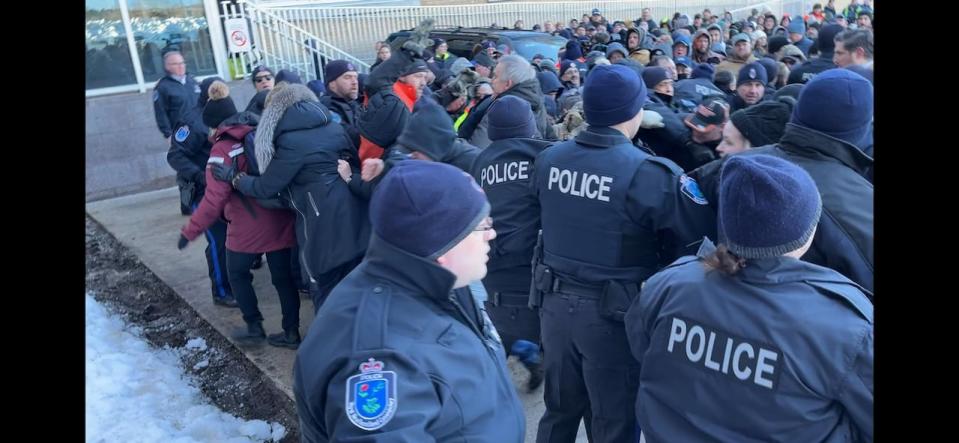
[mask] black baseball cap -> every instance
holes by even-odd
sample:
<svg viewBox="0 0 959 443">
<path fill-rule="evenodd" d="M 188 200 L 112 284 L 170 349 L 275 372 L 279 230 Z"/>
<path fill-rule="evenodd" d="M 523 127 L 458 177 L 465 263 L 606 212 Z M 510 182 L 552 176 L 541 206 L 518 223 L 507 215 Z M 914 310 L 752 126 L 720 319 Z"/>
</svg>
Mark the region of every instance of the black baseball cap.
<svg viewBox="0 0 959 443">
<path fill-rule="evenodd" d="M 684 120 L 685 124 L 693 130 L 699 132 L 705 132 L 711 130 L 714 126 L 723 124 L 729 119 L 729 105 L 723 99 L 713 98 L 705 101 L 696 107 L 696 111 Z"/>
</svg>

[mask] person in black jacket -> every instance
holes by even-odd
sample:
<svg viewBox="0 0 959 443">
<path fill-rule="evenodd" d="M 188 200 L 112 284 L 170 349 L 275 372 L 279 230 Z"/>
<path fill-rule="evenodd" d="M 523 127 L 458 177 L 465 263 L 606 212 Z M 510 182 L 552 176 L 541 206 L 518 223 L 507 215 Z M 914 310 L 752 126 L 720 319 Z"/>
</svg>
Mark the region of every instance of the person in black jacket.
<svg viewBox="0 0 959 443">
<path fill-rule="evenodd" d="M 537 155 L 552 142 L 534 138 L 536 131 L 535 119 L 528 103 L 516 97 L 506 96 L 492 105 L 489 112 L 489 133 L 492 143 L 478 154 L 471 173 L 486 193 L 492 207 L 491 214 L 498 237 L 491 242 L 489 269 L 483 284 L 491 297 L 485 302 L 487 310 L 503 340 L 504 348 L 517 355 L 531 374 L 527 387 L 532 392 L 544 381 L 539 355 L 540 325 L 538 310 L 528 307 L 532 256 L 539 228 L 539 203 L 529 186 L 529 178 Z"/>
<path fill-rule="evenodd" d="M 219 165 L 214 165 L 214 176 L 219 180 L 228 181 L 242 194 L 256 198 L 270 198 L 279 193 L 288 200 L 296 215 L 296 232 L 303 278 L 308 281 L 315 311 L 319 309 L 329 292 L 361 259 L 369 239 L 369 227 L 365 203 L 351 191 L 338 174 L 339 160 L 343 158 L 355 159 L 358 154 L 341 125 L 334 123 L 329 109 L 320 104 L 315 95 L 304 85 L 279 83 L 272 91 L 256 132 L 255 141 L 258 168 L 261 175 L 256 177 Z M 299 331 L 286 331 L 286 340 L 292 344 L 300 341 Z"/>
<path fill-rule="evenodd" d="M 358 74 L 353 64 L 345 60 L 333 60 L 326 64 L 324 75 L 326 90 L 324 94 L 319 97 L 320 101 L 335 114 L 334 119 L 343 126 L 354 146 L 358 149 L 360 144 L 358 124 L 358 116 L 360 109 L 357 99 L 359 94 L 358 83 Z"/>
<path fill-rule="evenodd" d="M 819 49 L 819 57 L 812 58 L 798 66 L 794 67 L 790 72 L 788 80 L 788 84 L 801 83 L 805 83 L 823 71 L 837 67 L 833 61 L 834 55 L 835 43 L 834 38 L 844 30 L 840 25 L 833 24 L 824 26 L 819 35 L 817 42 Z"/>
<path fill-rule="evenodd" d="M 823 213 L 810 251 L 803 256 L 803 260 L 834 269 L 868 290 L 873 291 L 873 186 L 864 176 L 874 161 L 859 148 L 866 137 L 871 126 L 873 111 L 873 88 L 871 83 L 860 75 L 845 69 L 832 69 L 819 74 L 803 87 L 789 123 L 778 143 L 751 149 L 736 155 L 767 154 L 787 159 L 799 165 L 813 177 L 822 195 Z M 708 201 L 717 202 L 720 169 L 724 158 L 705 165 L 690 173 L 698 182 Z"/>
<path fill-rule="evenodd" d="M 299 351 L 294 365 L 293 388 L 303 442 L 363 441 L 368 442 L 421 442 L 434 441 L 521 442 L 525 434 L 525 416 L 506 367 L 505 352 L 493 324 L 469 289 L 469 283 L 485 277 L 489 241 L 496 238 L 486 197 L 471 176 L 446 164 L 420 161 L 403 161 L 387 173 L 369 204 L 373 233 L 367 254 L 361 264 L 336 287 L 320 311 Z"/>
</svg>

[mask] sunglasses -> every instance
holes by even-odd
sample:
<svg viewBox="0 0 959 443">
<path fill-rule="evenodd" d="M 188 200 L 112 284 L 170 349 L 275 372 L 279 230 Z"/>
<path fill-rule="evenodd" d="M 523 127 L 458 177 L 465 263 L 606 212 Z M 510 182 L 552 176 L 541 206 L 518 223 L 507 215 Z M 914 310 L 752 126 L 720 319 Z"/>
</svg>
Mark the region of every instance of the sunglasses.
<svg viewBox="0 0 959 443">
<path fill-rule="evenodd" d="M 268 81 L 273 79 L 273 77 L 269 75 L 265 75 L 267 76 L 261 76 L 255 77 L 255 82 L 258 83 L 264 81 Z"/>
</svg>

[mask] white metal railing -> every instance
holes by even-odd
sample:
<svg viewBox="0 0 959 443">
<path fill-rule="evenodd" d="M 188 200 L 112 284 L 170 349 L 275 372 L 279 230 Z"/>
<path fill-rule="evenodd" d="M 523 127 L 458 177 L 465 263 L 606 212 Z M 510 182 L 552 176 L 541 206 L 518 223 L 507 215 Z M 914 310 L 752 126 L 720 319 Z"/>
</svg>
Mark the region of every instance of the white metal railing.
<svg viewBox="0 0 959 443">
<path fill-rule="evenodd" d="M 706 8 L 720 15 L 726 10 L 745 10 L 743 17 L 748 16 L 752 5 L 759 3 L 755 0 L 716 0 L 712 1 L 692 0 L 652 0 L 645 1 L 524 2 L 433 6 L 381 7 L 331 7 L 300 2 L 261 4 L 259 10 L 268 10 L 276 16 L 296 26 L 367 63 L 375 61 L 374 42 L 386 39 L 390 33 L 400 30 L 413 28 L 425 18 L 435 18 L 436 27 L 454 26 L 477 27 L 487 27 L 494 23 L 498 26 L 511 28 L 516 20 L 522 19 L 528 28 L 534 24 L 549 20 L 567 24 L 572 17 L 579 19 L 584 13 L 588 14 L 594 8 L 598 8 L 608 20 L 630 21 L 640 17 L 642 8 L 649 7 L 655 20 L 672 17 L 674 11 L 688 13 L 690 17 Z"/>
<path fill-rule="evenodd" d="M 607 20 L 631 21 L 640 17 L 642 8 L 650 8 L 654 20 L 670 19 L 675 11 L 692 16 L 706 8 L 720 16 L 728 10 L 736 20 L 748 17 L 754 8 L 762 12 L 805 14 L 809 2 L 804 0 L 774 0 L 762 2 L 755 0 L 713 0 L 588 1 L 578 2 L 520 2 L 433 6 L 332 7 L 307 1 L 262 3 L 249 0 L 235 2 L 221 1 L 222 18 L 247 18 L 253 38 L 251 52 L 231 55 L 228 63 L 235 78 L 246 77 L 253 66 L 263 64 L 277 69 L 293 69 L 306 81 L 322 78 L 326 60 L 345 59 L 354 63 L 360 72 L 368 72 L 370 64 L 375 61 L 374 43 L 387 38 L 390 33 L 414 27 L 426 18 L 434 18 L 436 27 L 488 27 L 493 25 L 510 28 L 516 20 L 523 20 L 527 27 L 546 21 L 558 21 L 564 25 L 595 8 L 600 9 Z"/>
<path fill-rule="evenodd" d="M 262 64 L 270 67 L 275 70 L 286 69 L 298 73 L 304 82 L 316 79 L 323 80 L 323 68 L 327 61 L 335 59 L 347 60 L 355 64 L 359 73 L 369 72 L 369 64 L 340 49 L 295 23 L 276 14 L 274 9 L 264 7 L 245 0 L 242 0 L 236 4 L 226 1 L 221 2 L 221 14 L 224 19 L 238 18 L 247 20 L 252 35 L 251 52 L 232 54 L 228 62 L 234 78 L 246 78 L 254 66 Z"/>
</svg>

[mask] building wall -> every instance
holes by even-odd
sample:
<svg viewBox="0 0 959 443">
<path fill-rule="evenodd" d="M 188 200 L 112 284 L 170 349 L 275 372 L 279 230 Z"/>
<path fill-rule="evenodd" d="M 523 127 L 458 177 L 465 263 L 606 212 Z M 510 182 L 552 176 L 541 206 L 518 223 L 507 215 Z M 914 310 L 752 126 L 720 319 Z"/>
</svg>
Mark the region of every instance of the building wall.
<svg viewBox="0 0 959 443">
<path fill-rule="evenodd" d="M 151 91 L 143 94 L 134 93 L 88 98 L 86 102 L 86 129 L 85 133 L 86 159 L 86 200 L 90 201 L 173 186 L 175 182 L 175 173 L 166 160 L 168 145 L 155 124 Z M 249 80 L 230 82 L 231 94 L 238 109 L 244 109 L 255 92 Z"/>
</svg>

